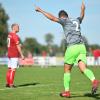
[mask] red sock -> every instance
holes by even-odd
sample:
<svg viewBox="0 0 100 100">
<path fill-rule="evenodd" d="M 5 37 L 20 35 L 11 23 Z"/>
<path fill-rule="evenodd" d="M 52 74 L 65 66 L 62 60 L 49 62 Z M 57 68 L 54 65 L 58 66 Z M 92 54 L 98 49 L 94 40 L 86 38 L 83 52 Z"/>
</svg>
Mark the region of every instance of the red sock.
<svg viewBox="0 0 100 100">
<path fill-rule="evenodd" d="M 10 84 L 10 78 L 9 80 L 10 76 L 11 69 L 10 67 L 7 71 L 6 76 L 6 80 L 7 84 Z"/>
<path fill-rule="evenodd" d="M 10 85 L 13 85 L 15 73 L 15 70 L 11 70 L 10 74 L 10 78 L 9 79 Z"/>
</svg>

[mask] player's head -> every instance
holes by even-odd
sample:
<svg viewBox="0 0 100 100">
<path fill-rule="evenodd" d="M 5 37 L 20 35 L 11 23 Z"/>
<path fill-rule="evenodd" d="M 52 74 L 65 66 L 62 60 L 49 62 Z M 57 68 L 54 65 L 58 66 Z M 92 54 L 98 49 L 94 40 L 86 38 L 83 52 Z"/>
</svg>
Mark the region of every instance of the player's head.
<svg viewBox="0 0 100 100">
<path fill-rule="evenodd" d="M 59 15 L 58 13 L 59 18 L 67 18 L 68 16 L 67 12 L 63 10 L 59 11 Z"/>
<path fill-rule="evenodd" d="M 15 23 L 11 25 L 12 32 L 13 30 L 15 33 L 19 32 L 19 25 Z"/>
</svg>

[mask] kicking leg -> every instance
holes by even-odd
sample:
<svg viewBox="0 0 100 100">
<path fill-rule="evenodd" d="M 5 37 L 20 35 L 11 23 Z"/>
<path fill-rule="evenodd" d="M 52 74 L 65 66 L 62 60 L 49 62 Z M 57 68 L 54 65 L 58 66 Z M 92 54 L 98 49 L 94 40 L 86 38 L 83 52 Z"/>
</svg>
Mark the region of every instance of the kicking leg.
<svg viewBox="0 0 100 100">
<path fill-rule="evenodd" d="M 80 60 L 78 63 L 78 65 L 80 69 L 81 72 L 85 75 L 86 75 L 87 78 L 90 79 L 93 85 L 92 86 L 92 94 L 95 94 L 99 85 L 99 81 L 95 79 L 95 77 L 93 73 L 90 69 L 86 68 L 86 64 Z"/>
</svg>

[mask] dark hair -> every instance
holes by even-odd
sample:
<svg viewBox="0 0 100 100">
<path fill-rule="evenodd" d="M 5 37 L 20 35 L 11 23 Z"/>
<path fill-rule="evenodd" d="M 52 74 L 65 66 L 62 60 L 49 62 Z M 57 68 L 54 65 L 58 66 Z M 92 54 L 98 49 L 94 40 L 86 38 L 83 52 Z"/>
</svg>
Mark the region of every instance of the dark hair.
<svg viewBox="0 0 100 100">
<path fill-rule="evenodd" d="M 59 11 L 59 15 L 58 13 L 59 18 L 62 16 L 68 17 L 68 15 L 66 11 L 63 10 Z"/>
</svg>

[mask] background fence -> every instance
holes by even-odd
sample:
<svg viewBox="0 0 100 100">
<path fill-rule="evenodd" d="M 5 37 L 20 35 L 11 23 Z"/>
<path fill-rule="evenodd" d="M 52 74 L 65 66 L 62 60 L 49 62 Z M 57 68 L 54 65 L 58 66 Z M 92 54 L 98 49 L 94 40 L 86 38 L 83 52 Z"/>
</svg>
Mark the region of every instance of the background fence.
<svg viewBox="0 0 100 100">
<path fill-rule="evenodd" d="M 46 66 L 44 65 L 53 66 L 59 66 L 64 64 L 64 58 L 62 57 L 43 57 L 39 56 L 41 57 L 26 58 L 24 60 L 20 59 L 19 60 L 19 65 L 37 65 Z M 100 56 L 98 59 L 94 59 L 94 57 L 87 57 L 87 65 L 100 65 Z M 0 58 L 0 65 L 7 65 L 8 61 L 8 58 L 4 57 L 6 58 Z"/>
</svg>

